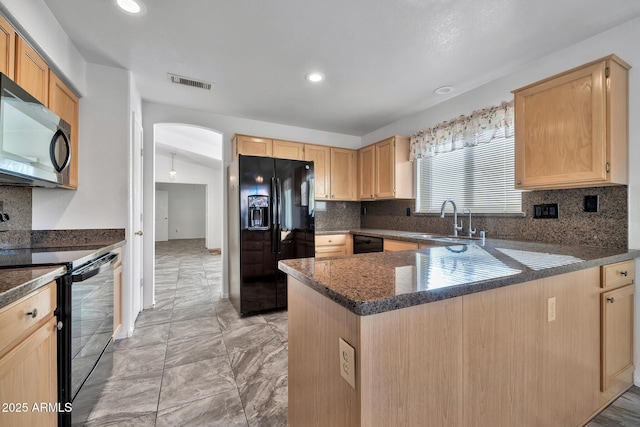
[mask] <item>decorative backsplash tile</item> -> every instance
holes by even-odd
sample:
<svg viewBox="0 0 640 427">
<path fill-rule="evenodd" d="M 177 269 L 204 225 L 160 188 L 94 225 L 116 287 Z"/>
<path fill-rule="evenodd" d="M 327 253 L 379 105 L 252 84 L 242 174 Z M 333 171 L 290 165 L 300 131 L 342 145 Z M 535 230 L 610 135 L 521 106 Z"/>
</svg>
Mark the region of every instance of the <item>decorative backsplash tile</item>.
<svg viewBox="0 0 640 427">
<path fill-rule="evenodd" d="M 27 187 L 4 186 L 0 185 L 0 199 L 3 203 L 3 212 L 8 214 L 10 219 L 5 223 L 8 225 L 9 231 L 0 232 L 0 248 L 28 247 L 30 242 L 30 231 L 32 227 L 32 189 Z"/>
<path fill-rule="evenodd" d="M 494 238 L 564 244 L 624 248 L 628 247 L 628 190 L 626 186 L 613 186 L 578 189 L 534 191 L 523 192 L 522 199 L 526 217 L 472 215 L 473 227 L 478 230 L 486 230 L 488 238 Z M 361 202 L 362 210 L 366 209 L 367 214 L 361 216 L 360 228 L 390 229 L 443 234 L 451 234 L 453 225 L 451 207 L 447 206 L 447 214 L 444 219 L 436 215 L 414 215 L 415 200 L 401 200 L 366 202 Z M 548 203 L 559 203 L 559 219 L 533 219 L 533 205 Z M 599 195 L 600 207 L 599 212 L 583 212 L 584 198 L 588 195 Z M 407 207 L 411 209 L 411 216 L 406 216 Z M 465 232 L 468 219 L 464 216 Z M 459 206 L 460 213 L 465 207 Z"/>
<path fill-rule="evenodd" d="M 335 230 L 347 230 L 360 227 L 360 202 L 346 202 L 326 201 L 326 210 L 316 209 L 315 218 L 315 228 L 320 231 Z"/>
</svg>

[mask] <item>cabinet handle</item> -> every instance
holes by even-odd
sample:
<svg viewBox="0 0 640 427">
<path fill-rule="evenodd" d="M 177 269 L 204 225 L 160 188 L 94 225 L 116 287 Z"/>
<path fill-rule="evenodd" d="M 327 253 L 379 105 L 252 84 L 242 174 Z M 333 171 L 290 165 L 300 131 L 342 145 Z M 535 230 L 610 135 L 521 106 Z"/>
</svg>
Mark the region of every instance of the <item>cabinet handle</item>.
<svg viewBox="0 0 640 427">
<path fill-rule="evenodd" d="M 335 198 L 335 195 L 333 194 L 332 193 L 331 198 Z"/>
<path fill-rule="evenodd" d="M 614 303 L 615 301 L 614 297 L 608 297 L 606 298 L 607 302 Z"/>
<path fill-rule="evenodd" d="M 621 271 L 620 274 L 622 276 L 627 277 L 628 273 L 627 271 Z"/>
<path fill-rule="evenodd" d="M 517 182 L 517 185 L 521 185 L 521 180 L 517 180 L 516 184 Z"/>
<path fill-rule="evenodd" d="M 62 321 L 58 321 L 56 325 L 57 330 L 62 330 L 63 326 L 63 322 Z"/>
<path fill-rule="evenodd" d="M 332 243 L 332 240 L 328 240 L 328 243 Z"/>
<path fill-rule="evenodd" d="M 38 312 L 37 308 L 35 308 L 31 311 L 26 313 L 26 316 L 31 316 L 32 318 L 36 318 L 38 314 Z"/>
</svg>

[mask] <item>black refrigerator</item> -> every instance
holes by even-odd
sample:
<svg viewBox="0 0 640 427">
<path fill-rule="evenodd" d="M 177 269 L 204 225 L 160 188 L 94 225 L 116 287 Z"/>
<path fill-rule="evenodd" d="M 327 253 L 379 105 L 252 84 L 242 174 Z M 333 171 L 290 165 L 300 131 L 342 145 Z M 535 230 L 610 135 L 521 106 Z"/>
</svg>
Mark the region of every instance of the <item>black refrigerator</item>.
<svg viewBox="0 0 640 427">
<path fill-rule="evenodd" d="M 229 297 L 237 311 L 242 315 L 247 315 L 287 307 L 287 288 L 286 275 L 278 270 L 277 262 L 284 259 L 313 257 L 315 253 L 314 224 L 314 173 L 313 162 L 262 157 L 238 155 L 228 167 L 229 267 Z"/>
</svg>

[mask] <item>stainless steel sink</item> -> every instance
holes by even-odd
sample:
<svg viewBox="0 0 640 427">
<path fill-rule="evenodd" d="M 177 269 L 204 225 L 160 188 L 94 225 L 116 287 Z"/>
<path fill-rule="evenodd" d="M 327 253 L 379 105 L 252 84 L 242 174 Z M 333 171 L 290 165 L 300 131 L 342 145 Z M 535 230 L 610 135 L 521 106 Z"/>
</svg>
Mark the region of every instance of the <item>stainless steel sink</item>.
<svg viewBox="0 0 640 427">
<path fill-rule="evenodd" d="M 433 241 L 440 242 L 455 244 L 471 244 L 480 243 L 482 240 L 482 238 L 470 238 L 466 236 L 450 236 L 434 234 L 422 234 L 418 233 L 416 234 L 407 234 L 406 237 Z"/>
</svg>

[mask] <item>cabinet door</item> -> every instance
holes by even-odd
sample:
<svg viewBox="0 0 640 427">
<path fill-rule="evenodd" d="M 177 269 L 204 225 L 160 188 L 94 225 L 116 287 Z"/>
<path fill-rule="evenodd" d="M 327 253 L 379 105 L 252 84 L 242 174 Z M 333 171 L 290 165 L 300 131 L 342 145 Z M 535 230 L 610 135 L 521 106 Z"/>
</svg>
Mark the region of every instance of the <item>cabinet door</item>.
<svg viewBox="0 0 640 427">
<path fill-rule="evenodd" d="M 49 77 L 49 108 L 55 113 L 71 125 L 71 141 L 70 139 L 71 148 L 70 183 L 68 187 L 73 189 L 77 188 L 78 180 L 78 143 L 79 103 L 78 99 L 70 89 L 50 70 Z"/>
<path fill-rule="evenodd" d="M 272 140 L 268 139 L 253 137 L 242 135 L 235 135 L 234 153 L 235 155 L 239 154 L 257 156 L 272 157 Z"/>
<path fill-rule="evenodd" d="M 48 66 L 44 60 L 20 37 L 16 35 L 16 55 L 15 78 L 16 82 L 44 105 L 48 105 L 49 85 L 49 71 Z"/>
<path fill-rule="evenodd" d="M 14 75 L 15 67 L 14 63 L 15 53 L 15 41 L 16 33 L 12 26 L 0 15 L 0 71 L 12 79 L 14 79 Z"/>
<path fill-rule="evenodd" d="M 304 149 L 304 160 L 314 162 L 314 184 L 315 200 L 325 200 L 329 199 L 330 191 L 331 150 L 329 146 L 322 146 L 305 144 Z"/>
<path fill-rule="evenodd" d="M 272 151 L 273 157 L 278 158 L 296 160 L 304 160 L 304 144 L 296 142 L 288 141 L 277 140 L 273 140 L 273 146 Z"/>
<path fill-rule="evenodd" d="M 604 293 L 601 296 L 602 317 L 601 336 L 602 356 L 601 362 L 602 392 L 607 391 L 609 387 L 620 381 L 619 377 L 625 373 L 627 369 L 633 366 L 633 325 L 634 291 L 635 285 L 630 285 Z M 632 385 L 630 376 L 623 386 Z"/>
<path fill-rule="evenodd" d="M 376 198 L 395 198 L 395 164 L 396 166 L 394 138 L 390 138 L 375 144 L 375 168 L 376 172 L 375 193 Z"/>
<path fill-rule="evenodd" d="M 337 148 L 331 147 L 331 200 L 356 200 L 357 159 L 355 150 Z"/>
<path fill-rule="evenodd" d="M 375 145 L 371 145 L 358 150 L 359 159 L 358 163 L 359 177 L 359 198 L 363 200 L 375 198 L 374 193 L 375 177 L 376 173 L 375 168 Z"/>
<path fill-rule="evenodd" d="M 56 323 L 55 316 L 51 318 L 9 352 L 0 359 L 0 401 L 4 404 L 19 404 L 21 407 L 7 408 L 13 410 L 8 412 L 0 411 L 0 425 L 17 427 L 46 426 L 53 427 L 57 425 L 57 411 L 44 408 L 40 411 L 33 411 L 34 405 L 53 403 L 57 402 L 57 386 Z"/>
<path fill-rule="evenodd" d="M 546 80 L 515 92 L 515 115 L 516 119 L 515 140 L 515 166 L 516 188 L 559 188 L 601 183 L 607 181 L 606 136 L 607 130 L 605 61 L 601 61 Z"/>
</svg>

